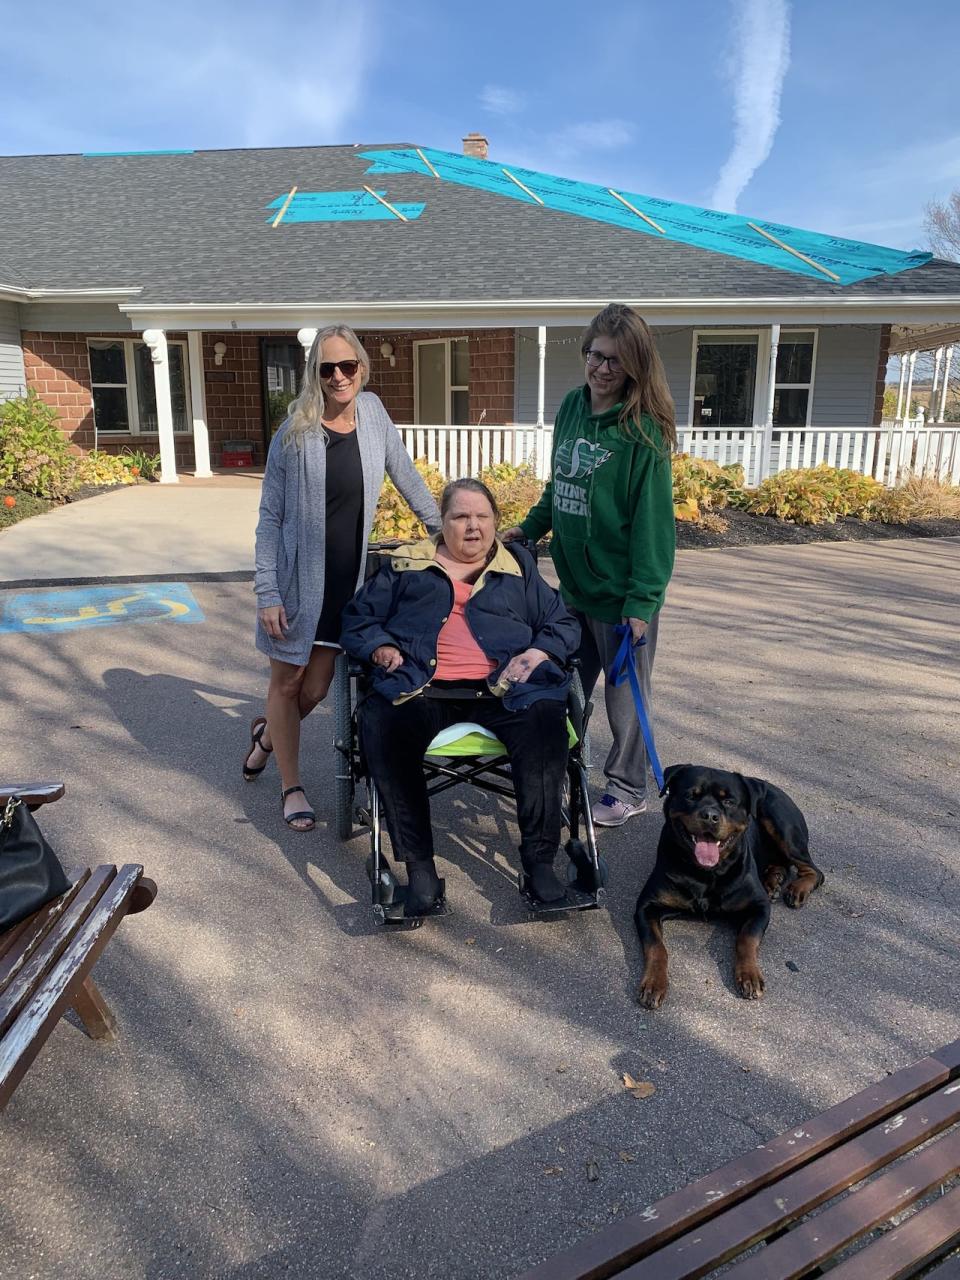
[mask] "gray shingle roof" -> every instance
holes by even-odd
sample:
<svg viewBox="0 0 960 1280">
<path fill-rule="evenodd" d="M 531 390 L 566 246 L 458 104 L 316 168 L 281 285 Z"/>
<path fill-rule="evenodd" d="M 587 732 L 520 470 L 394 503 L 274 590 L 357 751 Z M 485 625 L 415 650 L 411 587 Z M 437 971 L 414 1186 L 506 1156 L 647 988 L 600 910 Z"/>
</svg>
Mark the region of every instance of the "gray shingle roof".
<svg viewBox="0 0 960 1280">
<path fill-rule="evenodd" d="M 936 259 L 918 268 L 845 287 L 511 200 L 411 173 L 370 180 L 356 146 L 213 151 L 180 155 L 0 157 L 0 256 L 10 269 L 7 280 L 37 288 L 140 287 L 139 303 L 253 303 L 470 301 L 620 297 L 658 299 L 861 297 L 884 298 L 960 296 L 960 265 Z M 358 190 L 366 182 L 388 190 L 391 202 L 426 202 L 427 208 L 418 220 L 269 224 L 267 205 L 296 184 L 301 191 Z"/>
</svg>

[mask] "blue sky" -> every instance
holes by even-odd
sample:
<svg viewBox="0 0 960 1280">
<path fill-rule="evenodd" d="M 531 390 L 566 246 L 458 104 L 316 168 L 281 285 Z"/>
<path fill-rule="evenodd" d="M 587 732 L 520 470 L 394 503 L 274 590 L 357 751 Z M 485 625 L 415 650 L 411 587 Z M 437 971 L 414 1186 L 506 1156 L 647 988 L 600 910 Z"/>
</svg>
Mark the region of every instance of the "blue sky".
<svg viewBox="0 0 960 1280">
<path fill-rule="evenodd" d="M 251 3 L 166 0 L 162 6 L 47 0 L 39 26 L 36 5 L 0 0 L 0 26 L 8 52 L 0 85 L 0 154 L 191 147 L 200 148 L 401 141 L 460 151 L 462 135 L 477 129 L 490 138 L 492 158 L 632 191 L 706 205 L 907 249 L 924 247 L 923 206 L 960 186 L 960 99 L 956 92 L 960 5 L 952 0 L 695 0 L 602 0 L 598 5 L 491 0 L 473 7 L 429 0 L 405 5 L 374 0 Z"/>
</svg>

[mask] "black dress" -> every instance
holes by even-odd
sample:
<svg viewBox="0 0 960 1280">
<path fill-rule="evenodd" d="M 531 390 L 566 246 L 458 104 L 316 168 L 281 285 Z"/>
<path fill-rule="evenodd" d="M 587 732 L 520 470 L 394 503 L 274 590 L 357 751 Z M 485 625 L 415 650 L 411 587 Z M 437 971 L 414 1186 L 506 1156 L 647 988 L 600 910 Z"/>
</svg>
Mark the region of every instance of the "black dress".
<svg viewBox="0 0 960 1280">
<path fill-rule="evenodd" d="M 360 568 L 363 516 L 363 477 L 356 429 L 347 433 L 328 432 L 326 455 L 325 573 L 322 608 L 314 643 L 339 646 L 342 610 L 355 593 Z"/>
</svg>

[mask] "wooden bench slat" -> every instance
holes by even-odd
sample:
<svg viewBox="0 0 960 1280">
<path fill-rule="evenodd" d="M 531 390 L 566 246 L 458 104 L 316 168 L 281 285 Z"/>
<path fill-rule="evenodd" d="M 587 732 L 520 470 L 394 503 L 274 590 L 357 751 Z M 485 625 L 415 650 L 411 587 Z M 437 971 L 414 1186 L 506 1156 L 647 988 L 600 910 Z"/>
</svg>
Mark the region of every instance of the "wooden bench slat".
<svg viewBox="0 0 960 1280">
<path fill-rule="evenodd" d="M 931 1189 L 960 1170 L 960 1135 L 960 1130 L 942 1139 L 799 1226 L 725 1273 L 729 1280 L 796 1280 L 865 1233 L 923 1197 Z"/>
<path fill-rule="evenodd" d="M 41 945 L 26 949 L 22 963 L 15 969 L 5 987 L 0 993 L 0 1036 L 4 1033 L 48 972 L 53 968 L 72 937 L 80 928 L 116 874 L 115 866 L 108 865 L 97 868 L 74 893 L 66 909 L 61 912 L 53 927 L 46 931 Z"/>
<path fill-rule="evenodd" d="M 938 1056 L 929 1056 L 902 1069 L 741 1156 L 726 1165 L 580 1242 L 524 1273 L 522 1280 L 604 1280 L 718 1213 L 742 1201 L 762 1187 L 881 1120 L 951 1078 L 950 1069 Z"/>
<path fill-rule="evenodd" d="M 39 910 L 0 936 L 0 995 L 5 990 L 14 976 L 67 910 L 90 873 L 88 868 L 76 874 L 70 874 L 71 888 L 58 898 L 52 900 Z"/>
<path fill-rule="evenodd" d="M 960 1186 L 911 1217 L 831 1270 L 831 1280 L 901 1280 L 914 1274 L 921 1265 L 939 1256 L 947 1247 L 960 1240 Z"/>
<path fill-rule="evenodd" d="M 59 800 L 65 793 L 65 785 L 61 782 L 47 782 L 30 781 L 21 783 L 0 783 L 0 804 L 5 805 L 8 799 L 13 795 L 20 796 L 31 810 L 43 804 Z"/>
<path fill-rule="evenodd" d="M 122 919 L 129 899 L 143 870 L 140 865 L 128 864 L 121 868 L 94 910 L 71 940 L 55 971 L 42 990 L 23 1010 L 0 1041 L 0 1109 L 4 1106 L 95 962 Z"/>
<path fill-rule="evenodd" d="M 788 1175 L 667 1245 L 622 1272 L 623 1280 L 690 1280 L 703 1275 L 814 1208 L 960 1120 L 960 1082 L 947 1085 L 848 1142 Z"/>
</svg>

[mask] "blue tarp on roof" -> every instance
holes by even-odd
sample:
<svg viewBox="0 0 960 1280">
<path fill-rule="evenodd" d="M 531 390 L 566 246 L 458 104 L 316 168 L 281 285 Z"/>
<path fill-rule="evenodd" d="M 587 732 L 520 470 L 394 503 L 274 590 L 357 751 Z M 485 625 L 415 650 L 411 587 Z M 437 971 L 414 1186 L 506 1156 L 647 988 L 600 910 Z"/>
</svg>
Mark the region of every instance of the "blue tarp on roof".
<svg viewBox="0 0 960 1280">
<path fill-rule="evenodd" d="M 442 180 L 489 192 L 537 207 L 540 200 L 544 207 L 652 236 L 767 265 L 823 281 L 830 277 L 750 227 L 752 223 L 814 261 L 838 279 L 833 282 L 846 285 L 880 275 L 891 275 L 922 265 L 933 256 L 926 252 L 906 252 L 733 214 L 622 191 L 617 193 L 662 228 L 664 235 L 632 211 L 606 187 L 550 175 L 512 165 L 506 167 L 533 195 L 527 193 L 495 162 L 422 147 L 423 154 Z M 419 174 L 435 177 L 415 148 L 359 151 L 358 156 L 371 162 L 367 174 Z"/>
<path fill-rule="evenodd" d="M 396 215 L 366 190 L 327 192 L 296 192 L 284 213 L 282 223 L 328 222 L 378 220 L 396 221 Z M 423 203 L 400 203 L 390 200 L 391 204 L 410 221 L 419 218 L 425 207 Z M 268 209 L 279 210 L 287 200 L 287 195 L 281 195 L 267 205 Z M 376 193 L 386 199 L 390 199 L 385 189 Z M 266 220 L 272 222 L 277 214 L 273 214 Z"/>
</svg>

